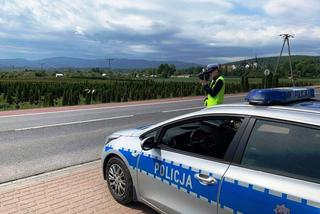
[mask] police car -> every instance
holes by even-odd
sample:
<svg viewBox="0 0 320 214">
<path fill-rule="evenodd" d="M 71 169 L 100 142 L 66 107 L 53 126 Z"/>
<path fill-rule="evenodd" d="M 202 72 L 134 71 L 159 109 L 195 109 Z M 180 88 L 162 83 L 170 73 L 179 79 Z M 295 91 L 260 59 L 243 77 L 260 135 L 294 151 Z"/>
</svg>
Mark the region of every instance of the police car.
<svg viewBox="0 0 320 214">
<path fill-rule="evenodd" d="M 249 103 L 239 104 L 220 105 L 185 115 L 156 124 L 139 128 L 117 132 L 107 137 L 102 156 L 103 174 L 112 195 L 119 203 L 126 204 L 132 201 L 141 201 L 161 213 L 266 213 L 286 214 L 320 213 L 320 101 L 312 99 L 315 93 L 313 88 L 279 88 L 259 90 L 252 90 L 246 98 Z"/>
</svg>

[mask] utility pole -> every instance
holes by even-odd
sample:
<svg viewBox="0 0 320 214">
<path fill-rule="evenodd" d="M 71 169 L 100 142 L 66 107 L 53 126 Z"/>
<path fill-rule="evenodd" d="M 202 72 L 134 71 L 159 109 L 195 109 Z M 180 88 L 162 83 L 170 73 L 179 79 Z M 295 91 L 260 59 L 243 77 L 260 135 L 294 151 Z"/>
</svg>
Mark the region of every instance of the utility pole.
<svg viewBox="0 0 320 214">
<path fill-rule="evenodd" d="M 110 71 L 111 65 L 111 61 L 116 60 L 113 58 L 106 58 L 106 59 L 108 62 L 108 68 Z"/>
<path fill-rule="evenodd" d="M 294 38 L 294 36 L 289 34 L 282 34 L 278 35 L 280 36 L 284 39 L 282 47 L 280 53 L 276 66 L 275 73 L 276 75 L 280 61 L 283 51 L 285 44 L 287 43 L 288 48 L 289 62 L 291 77 L 292 83 L 294 87 L 294 81 L 293 76 L 292 65 L 291 56 L 290 47 L 289 38 Z"/>
</svg>

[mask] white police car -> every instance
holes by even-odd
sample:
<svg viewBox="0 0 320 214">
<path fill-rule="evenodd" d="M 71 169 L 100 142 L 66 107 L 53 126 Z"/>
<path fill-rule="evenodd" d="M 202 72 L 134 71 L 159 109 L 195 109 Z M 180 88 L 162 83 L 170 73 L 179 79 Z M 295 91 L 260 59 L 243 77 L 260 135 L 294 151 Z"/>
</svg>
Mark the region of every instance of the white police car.
<svg viewBox="0 0 320 214">
<path fill-rule="evenodd" d="M 157 124 L 141 128 L 117 132 L 109 136 L 103 149 L 103 173 L 113 197 L 119 202 L 124 204 L 134 201 L 140 201 L 152 207 L 159 212 L 164 213 L 268 213 L 286 214 L 320 213 L 320 102 L 309 98 L 314 97 L 314 89 L 308 88 L 279 88 L 275 89 L 255 90 L 250 92 L 246 99 L 251 104 L 239 104 L 221 105 L 182 116 Z"/>
</svg>

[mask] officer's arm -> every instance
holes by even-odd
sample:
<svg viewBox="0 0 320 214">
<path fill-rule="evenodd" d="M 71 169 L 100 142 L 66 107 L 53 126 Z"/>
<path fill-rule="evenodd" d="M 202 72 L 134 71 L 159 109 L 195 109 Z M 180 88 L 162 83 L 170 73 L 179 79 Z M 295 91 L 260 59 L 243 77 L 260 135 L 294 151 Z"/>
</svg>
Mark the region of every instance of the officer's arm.
<svg viewBox="0 0 320 214">
<path fill-rule="evenodd" d="M 208 85 L 204 85 L 204 90 L 213 97 L 217 95 L 222 88 L 223 86 L 223 82 L 220 78 L 216 83 L 214 87 L 212 88 L 207 84 Z"/>
</svg>

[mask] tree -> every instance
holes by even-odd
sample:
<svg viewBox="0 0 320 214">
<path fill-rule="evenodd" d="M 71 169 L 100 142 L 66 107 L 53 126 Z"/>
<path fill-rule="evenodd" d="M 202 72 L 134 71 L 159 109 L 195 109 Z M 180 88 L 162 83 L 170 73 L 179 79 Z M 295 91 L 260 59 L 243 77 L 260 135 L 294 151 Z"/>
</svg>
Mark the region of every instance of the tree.
<svg viewBox="0 0 320 214">
<path fill-rule="evenodd" d="M 10 90 L 7 95 L 6 100 L 8 104 L 12 105 L 13 103 L 13 99 L 12 95 L 11 90 Z"/>
<path fill-rule="evenodd" d="M 169 67 L 169 73 L 168 71 L 169 75 L 170 76 L 171 76 L 176 72 L 176 68 L 174 64 L 170 64 Z"/>
<path fill-rule="evenodd" d="M 170 66 L 167 64 L 160 64 L 157 70 L 157 74 L 164 78 L 167 78 L 171 76 L 176 70 L 175 66 L 174 65 L 170 65 Z"/>
<path fill-rule="evenodd" d="M 96 68 L 92 68 L 91 71 L 94 73 L 101 73 L 100 68 L 98 67 L 94 67 Z"/>
</svg>

